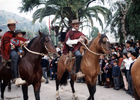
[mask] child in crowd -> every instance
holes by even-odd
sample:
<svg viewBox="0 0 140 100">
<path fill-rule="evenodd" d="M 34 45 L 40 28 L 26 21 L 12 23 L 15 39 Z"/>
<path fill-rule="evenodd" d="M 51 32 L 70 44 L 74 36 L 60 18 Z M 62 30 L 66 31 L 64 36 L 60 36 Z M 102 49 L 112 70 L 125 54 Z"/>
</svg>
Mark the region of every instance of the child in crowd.
<svg viewBox="0 0 140 100">
<path fill-rule="evenodd" d="M 111 68 L 109 66 L 109 62 L 105 57 L 105 63 L 106 63 L 103 69 L 104 69 L 104 74 L 105 72 L 104 76 L 106 80 L 105 88 L 109 88 L 110 82 L 111 72 Z"/>
<path fill-rule="evenodd" d="M 27 33 L 25 32 L 20 31 L 22 30 L 16 30 L 14 35 L 12 36 L 15 37 L 10 40 L 11 42 L 11 51 L 13 49 L 17 49 L 18 50 L 18 54 L 23 56 L 24 55 L 24 51 L 20 48 L 21 44 L 25 42 L 28 43 L 29 41 L 29 39 L 25 39 L 23 36 Z"/>
<path fill-rule="evenodd" d="M 128 91 L 128 84 L 126 76 L 126 68 L 128 60 L 127 53 L 124 53 L 123 56 L 123 60 L 120 70 L 121 70 L 121 74 L 123 78 L 124 86 L 124 90 L 127 91 Z"/>
<path fill-rule="evenodd" d="M 115 85 L 114 89 L 116 90 L 119 90 L 120 89 L 119 82 L 120 72 L 120 68 L 117 64 L 118 62 L 119 61 L 115 60 L 113 62 L 114 67 L 113 65 L 112 72 L 112 77 L 114 81 L 114 87 Z"/>
</svg>

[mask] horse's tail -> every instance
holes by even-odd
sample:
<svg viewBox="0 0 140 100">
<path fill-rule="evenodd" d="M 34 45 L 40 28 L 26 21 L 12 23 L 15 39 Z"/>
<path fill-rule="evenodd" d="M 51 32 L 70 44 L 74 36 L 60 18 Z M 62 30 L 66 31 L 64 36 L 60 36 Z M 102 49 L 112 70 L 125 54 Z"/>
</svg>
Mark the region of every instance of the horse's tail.
<svg viewBox="0 0 140 100">
<path fill-rule="evenodd" d="M 67 79 L 69 79 L 69 74 L 67 69 L 66 69 L 60 81 L 60 85 L 67 85 Z"/>
<path fill-rule="evenodd" d="M 133 89 L 135 100 L 140 100 L 140 99 L 137 92 L 135 87 L 134 84 L 135 83 L 131 83 L 133 84 Z"/>
</svg>

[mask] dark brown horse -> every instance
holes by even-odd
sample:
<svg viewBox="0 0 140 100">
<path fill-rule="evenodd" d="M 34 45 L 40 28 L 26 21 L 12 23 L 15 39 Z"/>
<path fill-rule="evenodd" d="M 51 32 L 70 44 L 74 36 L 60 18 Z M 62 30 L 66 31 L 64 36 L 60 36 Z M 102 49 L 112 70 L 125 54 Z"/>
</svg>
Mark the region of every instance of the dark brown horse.
<svg viewBox="0 0 140 100">
<path fill-rule="evenodd" d="M 86 50 L 83 56 L 81 63 L 81 70 L 85 75 L 85 77 L 84 77 L 86 81 L 87 86 L 89 91 L 90 96 L 89 96 L 88 100 L 94 100 L 94 94 L 96 90 L 96 85 L 97 75 L 98 75 L 100 70 L 99 63 L 99 58 L 100 54 L 106 54 L 111 53 L 109 45 L 111 44 L 108 41 L 108 37 L 107 39 L 106 35 L 102 34 L 101 36 L 100 32 L 97 37 L 90 42 L 89 47 L 88 45 L 89 50 Z M 59 85 L 66 85 L 68 77 L 68 72 L 70 73 L 72 71 L 72 67 L 75 60 L 70 60 L 70 61 L 66 63 L 66 61 L 67 55 L 62 55 L 59 60 L 58 65 L 57 73 L 56 88 L 56 96 L 57 100 L 60 100 L 59 91 L 58 92 L 59 88 Z M 73 98 L 78 99 L 77 95 L 76 97 L 74 86 L 75 76 L 74 74 L 71 74 L 71 78 L 70 82 L 73 94 Z"/>
<path fill-rule="evenodd" d="M 133 83 L 133 88 L 135 100 L 140 100 L 140 56 L 134 63 L 132 66 L 131 70 L 131 74 Z"/>
<path fill-rule="evenodd" d="M 40 100 L 40 95 L 39 91 L 40 93 L 41 81 L 42 73 L 41 62 L 41 58 L 44 57 L 39 54 L 45 54 L 56 53 L 56 50 L 50 37 L 48 34 L 44 34 L 39 31 L 39 36 L 36 37 L 31 40 L 28 46 L 28 49 L 32 51 L 32 53 L 28 52 L 28 51 L 26 52 L 24 57 L 20 59 L 19 64 L 19 71 L 20 77 L 24 80 L 26 80 L 26 84 L 22 85 L 22 89 L 23 95 L 24 100 L 28 100 L 28 85 L 32 84 L 34 89 L 35 98 L 36 100 Z M 4 86 L 5 88 L 8 82 L 12 77 L 11 72 L 11 70 L 7 70 L 5 66 L 4 68 L 1 62 L 0 64 L 0 78 L 4 80 L 5 84 L 4 82 Z M 3 92 L 4 92 L 3 90 L 2 92 L 2 96 L 0 97 L 4 98 Z M 3 77 L 1 77 L 2 74 Z M 2 89 L 4 90 L 6 88 Z"/>
</svg>

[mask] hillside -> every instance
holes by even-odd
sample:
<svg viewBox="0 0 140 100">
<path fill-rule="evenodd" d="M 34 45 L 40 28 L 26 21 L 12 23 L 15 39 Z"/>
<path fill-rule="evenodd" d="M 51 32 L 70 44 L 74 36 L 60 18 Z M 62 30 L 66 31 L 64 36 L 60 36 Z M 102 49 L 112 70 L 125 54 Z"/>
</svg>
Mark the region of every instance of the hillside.
<svg viewBox="0 0 140 100">
<path fill-rule="evenodd" d="M 35 32 L 39 30 L 39 28 L 43 26 L 44 27 L 46 27 L 46 23 L 45 25 L 46 22 L 42 22 L 41 24 L 39 23 L 38 22 L 33 25 L 32 26 L 32 22 L 29 20 L 25 18 L 20 16 L 13 13 L 2 10 L 0 10 L 0 29 L 2 29 L 3 30 L 1 35 L 7 31 L 8 29 L 6 25 L 7 25 L 7 19 L 15 19 L 18 23 L 16 25 L 16 29 L 29 30 L 27 31 Z"/>
</svg>

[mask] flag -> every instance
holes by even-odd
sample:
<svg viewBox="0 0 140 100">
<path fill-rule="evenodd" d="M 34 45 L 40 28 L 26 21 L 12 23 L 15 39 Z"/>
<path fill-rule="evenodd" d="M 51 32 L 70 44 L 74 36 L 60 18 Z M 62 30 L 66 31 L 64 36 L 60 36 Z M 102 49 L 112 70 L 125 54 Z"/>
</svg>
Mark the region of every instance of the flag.
<svg viewBox="0 0 140 100">
<path fill-rule="evenodd" d="M 49 33 L 51 31 L 50 22 L 50 15 L 49 18 Z"/>
</svg>

